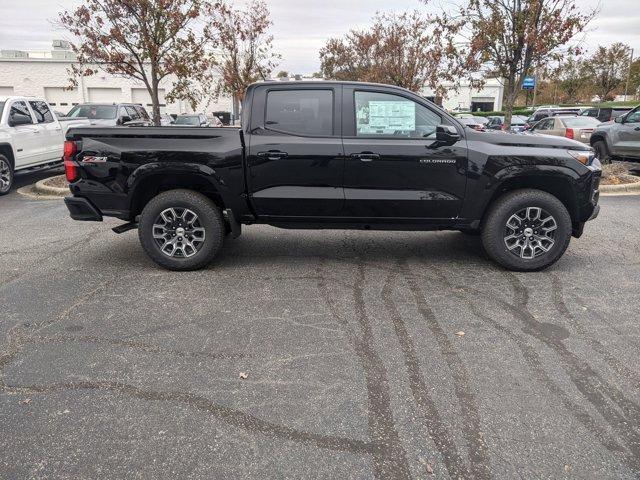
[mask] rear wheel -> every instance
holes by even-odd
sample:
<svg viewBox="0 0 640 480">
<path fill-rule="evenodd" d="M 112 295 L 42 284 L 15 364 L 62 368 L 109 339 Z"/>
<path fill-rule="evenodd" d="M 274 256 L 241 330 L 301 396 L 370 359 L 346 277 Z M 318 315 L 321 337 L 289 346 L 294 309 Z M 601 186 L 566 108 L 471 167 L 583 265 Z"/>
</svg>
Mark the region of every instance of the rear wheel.
<svg viewBox="0 0 640 480">
<path fill-rule="evenodd" d="M 152 199 L 145 207 L 140 217 L 139 226 L 139 239 L 146 253 L 158 264 L 170 270 L 197 270 L 209 264 L 222 247 L 225 230 L 225 226 L 220 211 L 210 199 L 199 193 L 188 190 L 172 190 L 160 194 Z"/>
<path fill-rule="evenodd" d="M 609 154 L 607 146 L 605 142 L 601 140 L 595 142 L 593 146 L 597 157 L 602 164 L 611 164 L 611 158 Z"/>
<path fill-rule="evenodd" d="M 569 245 L 572 229 L 571 218 L 565 206 L 553 195 L 540 190 L 526 189 L 511 192 L 498 199 L 491 207 L 487 215 L 482 233 L 483 245 L 490 258 L 504 267 L 516 271 L 537 271 L 548 267 L 557 261 L 564 253 Z"/>
<path fill-rule="evenodd" d="M 9 193 L 12 187 L 14 179 L 14 172 L 13 167 L 10 161 L 4 155 L 0 155 L 0 196 Z"/>
</svg>

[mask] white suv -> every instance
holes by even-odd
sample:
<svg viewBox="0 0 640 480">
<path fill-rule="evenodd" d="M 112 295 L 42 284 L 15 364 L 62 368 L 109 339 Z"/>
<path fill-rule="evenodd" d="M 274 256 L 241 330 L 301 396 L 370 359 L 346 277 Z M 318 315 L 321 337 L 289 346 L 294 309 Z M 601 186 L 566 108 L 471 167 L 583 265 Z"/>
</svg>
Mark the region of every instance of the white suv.
<svg viewBox="0 0 640 480">
<path fill-rule="evenodd" d="M 0 97 L 0 196 L 8 193 L 12 186 L 15 171 L 31 168 L 38 166 L 54 165 L 61 162 L 66 131 L 71 126 L 88 125 L 88 119 L 66 119 L 61 122 L 51 110 L 47 102 L 42 99 L 31 97 Z"/>
</svg>

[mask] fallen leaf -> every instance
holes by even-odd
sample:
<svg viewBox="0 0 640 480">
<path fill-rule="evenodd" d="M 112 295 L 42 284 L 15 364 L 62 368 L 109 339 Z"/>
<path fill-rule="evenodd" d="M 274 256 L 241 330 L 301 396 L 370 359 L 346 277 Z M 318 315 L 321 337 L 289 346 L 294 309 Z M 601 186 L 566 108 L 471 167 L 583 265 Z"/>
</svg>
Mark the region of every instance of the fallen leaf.
<svg viewBox="0 0 640 480">
<path fill-rule="evenodd" d="M 239 374 L 239 378 L 242 379 L 246 379 L 248 378 L 248 374 L 245 372 L 240 372 Z"/>
<path fill-rule="evenodd" d="M 428 474 L 430 475 L 434 475 L 434 471 L 433 466 L 434 466 L 433 462 L 429 462 L 431 463 L 427 463 L 425 467 Z"/>
<path fill-rule="evenodd" d="M 460 337 L 464 336 L 465 334 L 465 332 L 463 331 L 459 331 L 454 334 Z"/>
<path fill-rule="evenodd" d="M 25 398 L 24 400 L 20 401 L 20 404 L 27 405 L 31 403 L 31 398 Z"/>
</svg>

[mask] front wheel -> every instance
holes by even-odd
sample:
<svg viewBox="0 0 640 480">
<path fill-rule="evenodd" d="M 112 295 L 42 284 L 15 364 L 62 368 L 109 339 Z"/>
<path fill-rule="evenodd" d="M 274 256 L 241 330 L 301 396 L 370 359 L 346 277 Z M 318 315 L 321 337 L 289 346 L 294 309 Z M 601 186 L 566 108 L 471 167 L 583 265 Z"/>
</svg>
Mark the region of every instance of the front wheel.
<svg viewBox="0 0 640 480">
<path fill-rule="evenodd" d="M 605 142 L 600 140 L 595 142 L 593 146 L 597 157 L 603 165 L 611 163 L 611 158 L 608 151 L 608 148 Z"/>
<path fill-rule="evenodd" d="M 222 247 L 225 230 L 225 226 L 220 211 L 210 199 L 200 193 L 188 190 L 171 190 L 160 194 L 152 199 L 144 208 L 139 221 L 139 239 L 145 251 L 153 261 L 165 268 L 178 271 L 196 270 L 204 267 L 210 263 Z"/>
<path fill-rule="evenodd" d="M 9 193 L 12 187 L 14 179 L 14 171 L 12 165 L 8 159 L 4 155 L 0 155 L 0 196 L 5 195 Z"/>
<path fill-rule="evenodd" d="M 483 246 L 490 258 L 507 269 L 518 271 L 536 271 L 544 269 L 555 263 L 565 252 L 571 239 L 572 227 L 571 218 L 565 206 L 554 196 L 544 191 L 529 189 L 524 189 L 511 192 L 498 199 L 491 207 L 486 217 L 482 235 Z"/>
</svg>

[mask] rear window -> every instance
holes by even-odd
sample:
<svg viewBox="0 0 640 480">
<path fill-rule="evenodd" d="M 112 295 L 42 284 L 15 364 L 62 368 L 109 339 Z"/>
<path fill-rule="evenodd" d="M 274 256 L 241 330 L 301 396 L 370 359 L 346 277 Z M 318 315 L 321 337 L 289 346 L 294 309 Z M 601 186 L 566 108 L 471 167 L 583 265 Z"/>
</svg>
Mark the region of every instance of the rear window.
<svg viewBox="0 0 640 480">
<path fill-rule="evenodd" d="M 50 123 L 54 121 L 53 115 L 47 105 L 44 101 L 29 101 L 30 104 L 35 116 L 37 123 Z"/>
<path fill-rule="evenodd" d="M 592 117 L 573 117 L 569 118 L 563 119 L 565 126 L 569 128 L 593 128 L 597 126 L 602 122 Z"/>
<path fill-rule="evenodd" d="M 71 109 L 67 116 L 68 117 L 74 118 L 85 117 L 91 119 L 115 119 L 117 115 L 117 107 L 114 105 L 79 105 Z"/>
<path fill-rule="evenodd" d="M 306 136 L 333 136 L 333 90 L 325 90 L 297 89 L 295 90 L 287 90 L 269 91 L 267 95 L 267 101 L 265 119 L 266 128 L 282 132 Z"/>
</svg>

